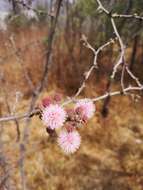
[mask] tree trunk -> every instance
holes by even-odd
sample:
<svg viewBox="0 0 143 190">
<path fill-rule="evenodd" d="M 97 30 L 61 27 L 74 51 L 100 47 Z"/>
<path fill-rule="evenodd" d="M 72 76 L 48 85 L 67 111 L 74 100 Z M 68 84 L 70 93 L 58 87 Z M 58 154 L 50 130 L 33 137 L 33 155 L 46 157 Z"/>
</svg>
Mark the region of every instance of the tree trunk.
<svg viewBox="0 0 143 190">
<path fill-rule="evenodd" d="M 10 1 L 12 4 L 12 9 L 14 14 L 19 14 L 20 10 L 18 4 L 15 0 L 10 0 Z"/>
<path fill-rule="evenodd" d="M 134 39 L 133 48 L 131 58 L 130 66 L 130 70 L 133 71 L 133 68 L 135 61 L 137 49 L 138 44 L 139 40 L 139 35 L 136 35 Z"/>
</svg>

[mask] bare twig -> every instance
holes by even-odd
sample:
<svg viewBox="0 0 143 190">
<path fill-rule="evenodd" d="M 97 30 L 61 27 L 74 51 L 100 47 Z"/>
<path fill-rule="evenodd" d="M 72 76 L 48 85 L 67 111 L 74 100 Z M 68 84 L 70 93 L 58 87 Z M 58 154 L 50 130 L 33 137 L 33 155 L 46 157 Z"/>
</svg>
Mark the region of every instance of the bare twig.
<svg viewBox="0 0 143 190">
<path fill-rule="evenodd" d="M 14 51 L 11 53 L 5 56 L 0 56 L 0 63 L 3 64 L 6 62 L 7 62 L 7 61 L 11 56 L 21 53 L 25 52 L 29 47 L 34 46 L 38 44 L 42 44 L 43 42 L 44 37 L 42 40 L 36 40 L 32 41 L 25 45 L 21 48 L 17 48 L 16 51 Z"/>
<path fill-rule="evenodd" d="M 104 99 L 108 97 L 108 96 L 112 97 L 110 96 L 122 95 L 122 91 L 116 91 L 114 92 L 106 93 L 103 95 L 96 98 L 93 98 L 93 101 L 96 102 Z M 143 86 L 141 87 L 134 87 L 130 86 L 126 88 L 125 87 L 124 92 L 137 91 L 142 91 L 143 90 Z"/>
<path fill-rule="evenodd" d="M 16 119 L 19 120 L 24 119 L 30 117 L 34 117 L 32 116 L 39 115 L 41 112 L 41 110 L 35 109 L 37 110 L 34 110 L 29 114 L 30 113 L 26 113 L 19 115 L 8 116 L 0 118 L 0 122 L 7 122 L 12 121 Z M 92 99 L 95 102 L 99 102 L 97 101 L 103 100 L 109 96 L 109 95 L 111 96 L 122 95 L 122 91 L 113 91 L 115 92 L 106 93 L 102 95 Z M 140 87 L 136 86 L 130 86 L 124 89 L 125 92 L 143 91 L 141 90 L 143 90 L 143 86 Z M 73 101 L 74 102 L 78 101 L 78 99 L 74 98 L 72 99 L 70 99 L 68 103 L 68 101 L 63 105 L 66 105 Z"/>
<path fill-rule="evenodd" d="M 94 59 L 93 63 L 89 69 L 86 73 L 84 77 L 83 81 L 81 85 L 78 89 L 75 95 L 74 94 L 74 98 L 78 96 L 79 96 L 79 95 L 85 87 L 86 82 L 94 69 L 98 68 L 98 66 L 97 59 L 100 52 L 109 45 L 112 45 L 110 44 L 114 43 L 115 39 L 111 39 L 106 43 L 101 46 L 96 50 L 91 46 L 87 40 L 87 39 L 83 34 L 82 39 L 83 43 L 84 42 L 85 47 L 86 47 L 92 51 L 94 55 Z"/>
<path fill-rule="evenodd" d="M 121 53 L 118 61 L 115 65 L 113 69 L 113 71 L 111 75 L 111 79 L 114 79 L 115 77 L 115 75 L 119 66 L 122 65 L 122 69 L 121 84 L 122 90 L 124 94 L 124 80 L 125 70 L 127 70 L 127 72 L 131 77 L 137 84 L 140 88 L 142 86 L 140 82 L 139 81 L 139 80 L 129 69 L 126 63 L 125 56 L 125 46 L 119 33 L 114 20 L 115 14 L 114 15 L 114 16 L 107 10 L 105 8 L 102 4 L 100 0 L 96 0 L 98 4 L 99 5 L 98 10 L 101 10 L 110 17 L 112 26 L 115 33 L 118 39 L 121 50 Z"/>
<path fill-rule="evenodd" d="M 50 31 L 48 37 L 48 42 L 46 58 L 46 63 L 45 65 L 43 74 L 41 80 L 39 84 L 36 88 L 33 93 L 28 111 L 28 116 L 31 113 L 35 106 L 36 101 L 44 87 L 47 80 L 47 77 L 49 69 L 49 65 L 52 51 L 52 47 L 55 34 L 56 27 L 60 10 L 61 5 L 62 1 L 63 0 L 57 0 L 55 16 L 51 18 L 51 26 Z M 26 183 L 24 167 L 25 154 L 26 150 L 26 145 L 28 138 L 29 130 L 29 126 L 31 119 L 32 118 L 28 117 L 26 119 L 25 126 L 23 134 L 22 142 L 20 144 L 20 161 L 19 166 L 21 175 L 22 189 L 25 190 L 26 190 Z"/>
<path fill-rule="evenodd" d="M 120 18 L 133 19 L 133 18 L 136 19 L 143 21 L 143 17 L 136 14 L 136 13 L 128 15 L 124 14 L 111 13 L 106 9 L 105 8 L 102 4 L 100 0 L 96 0 L 99 6 L 98 9 L 103 11 L 107 14 L 109 15 L 110 13 L 110 17 L 115 18 Z"/>
<path fill-rule="evenodd" d="M 0 189 L 4 189 L 4 186 L 6 186 L 8 190 L 10 190 L 10 184 L 11 186 L 10 182 L 10 178 L 9 180 L 10 174 L 9 169 L 9 165 L 7 161 L 8 161 L 7 156 L 6 156 L 4 151 L 3 142 L 1 137 L 3 132 L 3 127 L 4 127 L 1 123 L 0 125 L 0 169 L 4 170 L 3 171 L 3 175 L 1 176 L 0 177 Z M 2 179 L 4 180 L 1 180 Z M 12 190 L 12 187 L 11 188 Z"/>
<path fill-rule="evenodd" d="M 133 18 L 136 19 L 143 21 L 143 17 L 136 14 L 136 13 L 128 15 L 124 14 L 120 14 L 114 13 L 112 15 L 113 18 L 120 18 L 133 19 Z"/>
<path fill-rule="evenodd" d="M 15 53 L 17 61 L 20 65 L 22 69 L 25 79 L 26 79 L 29 86 L 32 91 L 34 90 L 34 87 L 33 82 L 30 77 L 26 69 L 22 58 L 20 52 L 18 52 L 15 41 L 13 34 L 12 36 L 11 34 L 10 39 L 9 37 L 12 47 L 12 49 L 15 50 L 13 51 L 18 53 Z"/>
</svg>

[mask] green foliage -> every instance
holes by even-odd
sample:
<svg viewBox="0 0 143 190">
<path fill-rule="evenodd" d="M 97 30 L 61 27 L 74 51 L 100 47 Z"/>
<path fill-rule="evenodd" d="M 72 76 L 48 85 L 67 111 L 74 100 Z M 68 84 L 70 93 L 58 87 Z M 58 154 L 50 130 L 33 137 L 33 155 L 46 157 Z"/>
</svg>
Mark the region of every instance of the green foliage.
<svg viewBox="0 0 143 190">
<path fill-rule="evenodd" d="M 90 31 L 89 35 L 93 37 L 93 33 L 96 34 L 96 40 L 98 39 L 98 42 L 96 41 L 96 44 L 101 43 L 104 41 L 108 40 L 109 38 L 113 36 L 113 30 L 110 19 L 109 18 L 105 13 L 101 13 L 101 15 L 97 10 L 98 6 L 96 0 L 78 0 L 76 4 L 76 8 L 78 7 L 79 14 L 83 15 L 86 22 L 88 16 L 89 19 L 90 17 L 90 22 L 92 22 L 92 29 L 90 29 Z M 143 7 L 143 2 L 139 0 L 125 0 L 127 1 L 119 0 L 114 1 L 112 0 L 101 0 L 101 2 L 105 8 L 113 13 L 122 14 L 133 14 L 137 13 L 138 15 L 143 16 L 143 11 L 142 13 Z M 118 18 L 120 19 L 115 19 L 116 24 L 119 31 L 121 35 L 126 36 L 126 38 L 127 42 L 137 31 L 141 34 L 142 34 L 141 23 L 135 19 L 127 20 L 129 19 Z M 87 20 L 86 25 L 90 24 Z"/>
<path fill-rule="evenodd" d="M 24 15 L 20 14 L 22 15 L 11 15 L 11 18 L 6 21 L 8 22 L 12 25 L 16 27 L 19 27 L 27 25 L 28 20 L 27 19 Z"/>
<path fill-rule="evenodd" d="M 9 15 L 9 16 L 6 21 L 6 22 L 12 26 L 17 27 L 24 27 L 29 26 L 35 22 L 36 20 L 34 18 L 28 19 L 25 15 L 21 13 L 22 14 L 16 15 L 12 15 L 14 14 Z"/>
<path fill-rule="evenodd" d="M 77 2 L 77 6 L 81 11 L 84 16 L 94 16 L 97 8 L 97 5 L 95 0 L 87 0 L 89 1 L 85 0 L 80 0 Z"/>
<path fill-rule="evenodd" d="M 120 0 L 112 2 L 111 0 L 101 0 L 102 4 L 107 8 L 107 10 L 118 13 L 119 14 L 123 14 L 126 9 L 128 9 L 128 5 L 131 4 L 131 8 L 130 8 L 129 12 L 134 13 L 136 13 L 141 14 L 143 9 L 143 2 L 140 0 L 125 0 L 127 1 Z M 92 16 L 96 15 L 97 11 L 96 12 L 97 6 L 96 0 L 80 0 L 77 2 L 77 6 L 80 7 L 80 11 L 81 9 L 83 13 L 85 16 L 89 15 L 87 16 Z"/>
<path fill-rule="evenodd" d="M 141 12 L 143 16 L 143 11 L 142 13 L 143 7 L 143 1 L 139 0 L 134 0 L 133 3 L 133 13 L 141 14 Z"/>
<path fill-rule="evenodd" d="M 45 47 L 48 43 L 48 39 L 49 41 L 48 37 L 44 37 L 42 40 L 43 45 L 45 45 Z"/>
<path fill-rule="evenodd" d="M 42 22 L 46 21 L 47 17 L 47 8 L 40 5 L 38 5 L 36 9 L 37 9 L 37 15 L 40 22 Z"/>
</svg>

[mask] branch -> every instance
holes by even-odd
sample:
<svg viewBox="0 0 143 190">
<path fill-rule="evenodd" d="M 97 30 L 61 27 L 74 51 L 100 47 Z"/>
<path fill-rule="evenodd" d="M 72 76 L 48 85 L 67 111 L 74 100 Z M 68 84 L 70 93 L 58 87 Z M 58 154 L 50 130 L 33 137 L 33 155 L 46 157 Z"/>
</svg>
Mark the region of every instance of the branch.
<svg viewBox="0 0 143 190">
<path fill-rule="evenodd" d="M 53 19 L 52 17 L 51 20 L 52 18 L 51 23 L 51 27 L 50 32 L 48 38 L 48 44 L 46 58 L 46 62 L 42 78 L 41 77 L 41 81 L 38 87 L 37 86 L 36 94 L 40 93 L 43 89 L 45 85 L 47 78 L 49 68 L 50 60 L 52 49 L 53 42 L 55 34 L 56 27 L 57 23 L 60 10 L 61 4 L 62 4 L 62 0 L 58 0 L 57 3 L 57 7 L 54 20 Z"/>
<path fill-rule="evenodd" d="M 107 9 L 105 9 L 100 0 L 96 0 L 98 4 L 99 5 L 98 10 L 102 10 L 104 12 L 109 15 L 110 13 L 110 17 L 115 18 L 120 18 L 133 19 L 131 18 L 137 19 L 141 21 L 143 21 L 143 17 L 136 14 L 136 13 L 128 15 L 124 14 L 120 14 L 114 13 L 109 12 Z"/>
<path fill-rule="evenodd" d="M 120 14 L 114 13 L 110 15 L 114 18 L 120 18 L 133 19 L 134 18 L 135 19 L 139 19 L 137 20 L 143 21 L 143 17 L 136 14 L 136 13 L 128 15 L 122 14 Z"/>
<path fill-rule="evenodd" d="M 137 84 L 140 88 L 142 85 L 139 81 L 139 79 L 135 76 L 134 75 L 129 69 L 126 63 L 125 58 L 125 47 L 121 37 L 116 26 L 113 15 L 106 9 L 105 9 L 100 0 L 96 0 L 98 4 L 99 5 L 98 10 L 101 10 L 102 11 L 110 17 L 112 26 L 117 38 L 118 38 L 119 44 L 121 49 L 121 53 L 118 61 L 113 68 L 113 71 L 111 75 L 111 79 L 114 79 L 119 66 L 122 65 L 122 69 L 121 84 L 122 89 L 123 93 L 125 92 L 124 85 L 124 81 L 125 69 L 130 76 Z"/>
<path fill-rule="evenodd" d="M 57 4 L 55 13 L 55 17 L 52 17 L 51 20 L 51 24 L 50 31 L 48 37 L 48 42 L 46 58 L 46 63 L 45 65 L 43 74 L 41 80 L 39 84 L 35 89 L 33 92 L 33 93 L 30 104 L 28 111 L 28 116 L 29 116 L 34 109 L 35 105 L 36 102 L 41 92 L 45 86 L 46 80 L 47 82 L 47 77 L 49 69 L 49 65 L 51 56 L 53 43 L 55 34 L 56 27 L 59 15 L 61 5 L 62 1 L 63 0 L 57 0 Z M 25 177 L 24 164 L 26 149 L 26 144 L 28 139 L 29 133 L 29 126 L 31 119 L 30 117 L 27 117 L 26 120 L 24 129 L 23 134 L 22 142 L 21 142 L 19 147 L 20 149 L 20 161 L 19 166 L 21 177 L 22 189 L 25 190 L 26 190 L 26 181 Z"/>
<path fill-rule="evenodd" d="M 17 62 L 20 64 L 22 71 L 23 69 L 23 74 L 29 86 L 31 91 L 35 90 L 34 89 L 34 85 L 32 80 L 28 73 L 28 72 L 25 67 L 23 58 L 22 57 L 16 46 L 15 39 L 14 40 L 14 35 L 11 35 L 10 38 L 9 37 L 12 47 L 12 49 L 15 50 L 13 51 L 18 53 L 15 53 Z"/>
<path fill-rule="evenodd" d="M 40 114 L 41 112 L 41 110 L 40 109 L 36 109 L 34 110 L 29 114 L 30 113 L 25 113 L 21 115 L 18 115 L 8 116 L 0 118 L 0 123 L 5 122 L 7 122 L 15 120 L 15 119 L 20 120 L 30 117 L 36 116 Z M 95 103 L 96 102 L 106 99 L 109 96 L 123 95 L 123 92 L 121 91 L 113 91 L 115 92 L 106 93 L 102 95 L 92 99 Z M 141 87 L 135 86 L 130 86 L 124 89 L 124 92 L 141 91 L 143 90 L 143 84 Z M 69 102 L 65 102 L 64 106 L 65 105 L 66 105 L 73 101 L 75 101 L 75 102 L 79 100 L 75 98 L 72 99 L 71 98 Z"/>
<path fill-rule="evenodd" d="M 21 48 L 17 48 L 17 50 L 12 52 L 12 53 L 9 54 L 5 56 L 0 56 L 0 64 L 2 64 L 8 61 L 6 60 L 8 59 L 12 56 L 17 54 L 25 52 L 31 45 L 32 47 L 36 45 L 44 43 L 43 42 L 44 37 L 42 40 L 36 40 L 32 41 L 27 44 L 26 44 L 22 47 Z"/>
<path fill-rule="evenodd" d="M 92 51 L 94 55 L 94 59 L 93 63 L 89 69 L 86 73 L 83 80 L 81 85 L 78 89 L 75 95 L 74 94 L 74 98 L 78 96 L 79 96 L 79 95 L 85 87 L 86 82 L 94 69 L 98 68 L 98 66 L 97 59 L 99 54 L 103 49 L 112 44 L 115 42 L 116 38 L 115 39 L 111 39 L 106 43 L 101 46 L 96 50 L 91 46 L 87 40 L 87 39 L 83 34 L 82 36 L 82 41 L 84 42 L 84 46 L 91 50 Z"/>
<path fill-rule="evenodd" d="M 103 95 L 93 99 L 91 99 L 95 102 L 106 99 L 109 95 L 110 97 L 113 96 L 119 95 L 123 95 L 123 92 L 121 91 L 114 91 L 116 92 L 112 92 L 106 93 Z M 130 86 L 126 88 L 125 87 L 124 92 L 138 91 L 142 91 L 143 90 L 143 86 L 139 87 L 134 87 Z"/>
</svg>

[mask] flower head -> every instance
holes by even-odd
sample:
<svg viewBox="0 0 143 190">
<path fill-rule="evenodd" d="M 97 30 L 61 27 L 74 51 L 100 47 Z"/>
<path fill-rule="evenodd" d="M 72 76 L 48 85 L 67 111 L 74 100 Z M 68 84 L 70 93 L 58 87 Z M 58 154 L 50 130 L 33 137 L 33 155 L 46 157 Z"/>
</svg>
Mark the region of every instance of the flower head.
<svg viewBox="0 0 143 190">
<path fill-rule="evenodd" d="M 61 127 L 62 127 L 62 126 L 64 123 L 66 119 L 66 113 L 62 107 L 58 105 L 51 104 L 43 110 L 42 116 L 42 120 L 45 125 L 49 128 L 51 129 L 55 129 Z"/>
<path fill-rule="evenodd" d="M 57 93 L 53 96 L 53 100 L 58 103 L 61 102 L 62 98 L 62 95 Z"/>
<path fill-rule="evenodd" d="M 51 98 L 49 97 L 44 97 L 46 98 L 42 99 L 42 105 L 45 107 L 49 106 L 52 102 Z"/>
<path fill-rule="evenodd" d="M 70 108 L 70 109 L 68 108 L 67 110 L 66 108 L 66 112 L 69 119 L 73 121 L 74 120 L 75 120 L 76 113 L 75 110 Z"/>
<path fill-rule="evenodd" d="M 90 119 L 94 114 L 95 110 L 95 106 L 93 102 L 91 101 L 93 100 L 87 99 L 82 99 L 80 100 L 76 103 L 75 108 L 76 112 L 80 114 L 82 117 L 87 117 L 85 118 Z"/>
<path fill-rule="evenodd" d="M 64 130 L 60 132 L 58 139 L 58 143 L 59 145 L 66 154 L 74 153 L 79 147 L 81 142 L 81 138 L 78 132 L 74 130 L 75 131 L 68 132 Z"/>
</svg>

